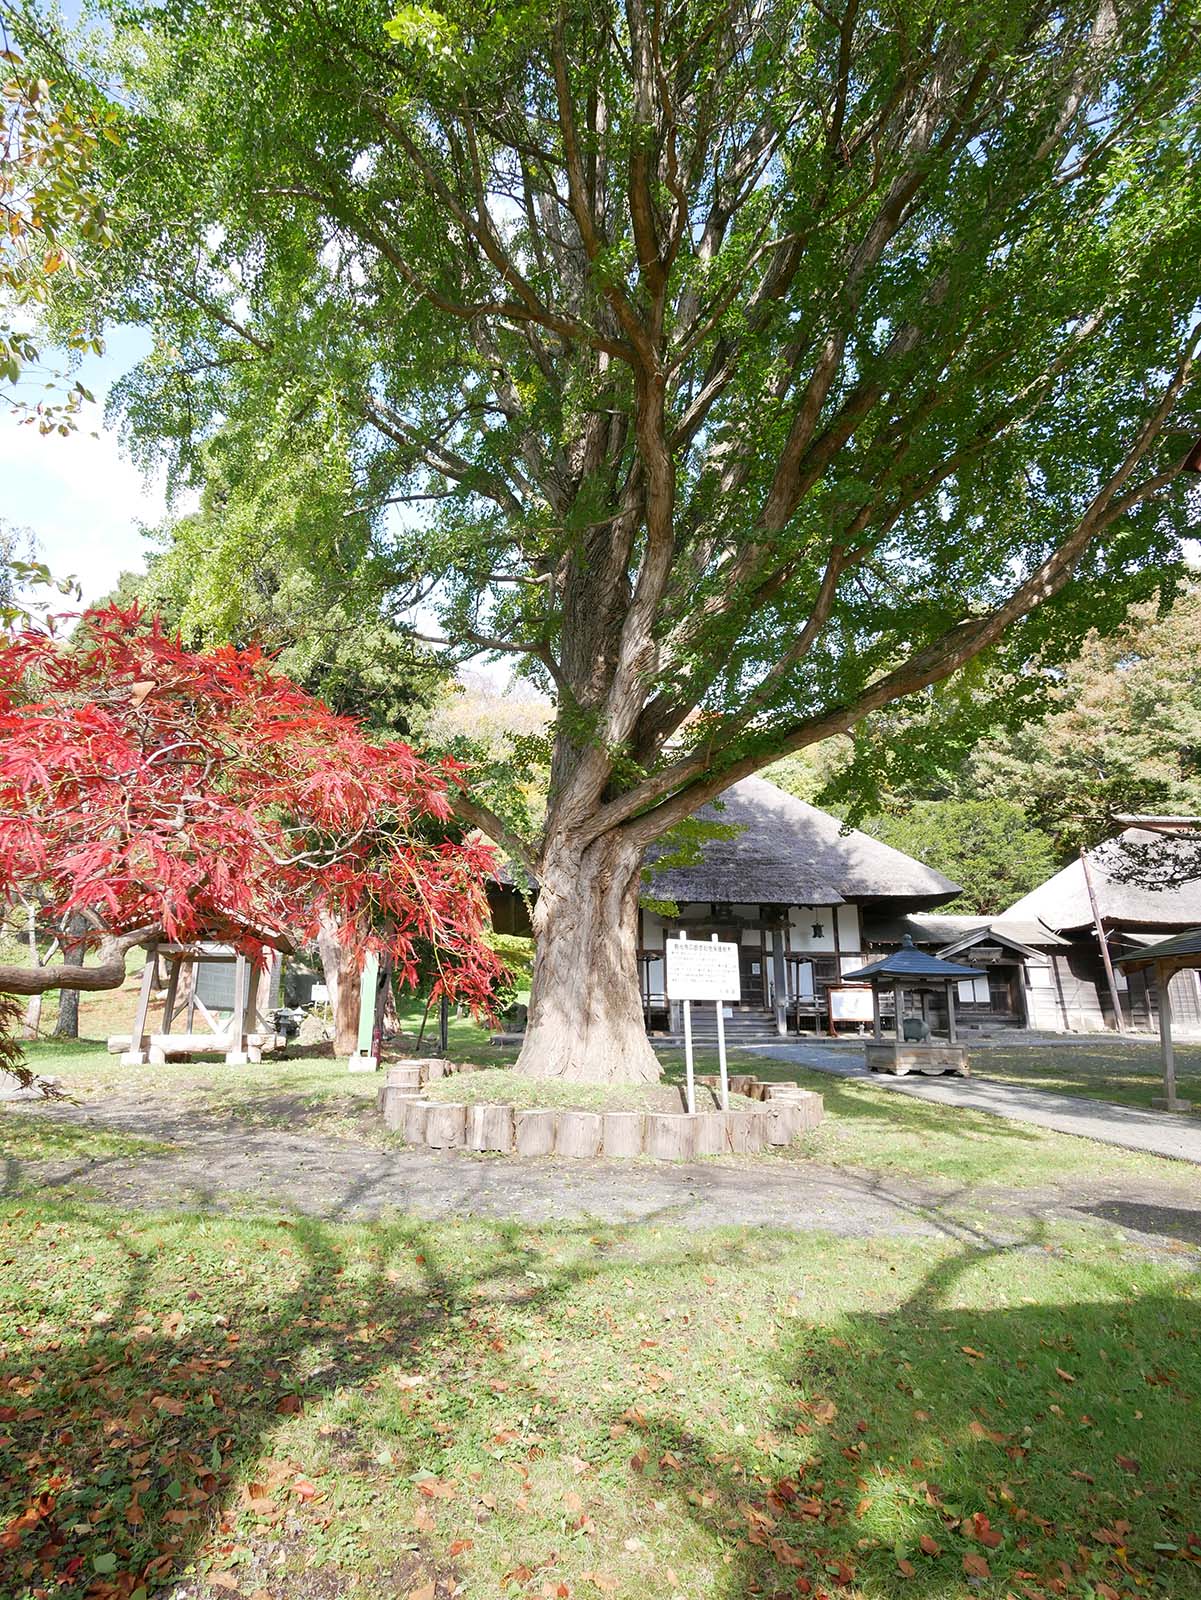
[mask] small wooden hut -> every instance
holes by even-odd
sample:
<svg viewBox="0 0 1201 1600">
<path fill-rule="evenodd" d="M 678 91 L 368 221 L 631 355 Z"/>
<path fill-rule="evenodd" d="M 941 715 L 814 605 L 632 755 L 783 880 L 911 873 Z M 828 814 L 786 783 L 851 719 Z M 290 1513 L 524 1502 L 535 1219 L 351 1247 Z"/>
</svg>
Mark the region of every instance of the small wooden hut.
<svg viewBox="0 0 1201 1600">
<path fill-rule="evenodd" d="M 285 1038 L 276 1032 L 270 1013 L 278 988 L 283 954 L 293 953 L 290 941 L 281 933 L 227 923 L 209 930 L 214 937 L 189 943 L 158 942 L 149 945 L 131 1035 L 110 1037 L 109 1053 L 120 1053 L 123 1065 L 158 1064 L 205 1054 L 220 1054 L 230 1066 L 260 1061 L 264 1052 L 283 1047 Z M 244 955 L 230 939 L 257 941 L 261 953 L 256 957 Z"/>
</svg>

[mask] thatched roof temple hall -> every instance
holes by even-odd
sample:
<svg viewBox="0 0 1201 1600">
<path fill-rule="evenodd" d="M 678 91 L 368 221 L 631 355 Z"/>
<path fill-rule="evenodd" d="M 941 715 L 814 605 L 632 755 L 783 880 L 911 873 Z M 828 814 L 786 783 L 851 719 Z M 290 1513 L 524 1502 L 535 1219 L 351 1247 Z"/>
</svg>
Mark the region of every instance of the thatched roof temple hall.
<svg viewBox="0 0 1201 1600">
<path fill-rule="evenodd" d="M 865 964 L 864 918 L 872 914 L 897 915 L 939 905 L 958 894 L 958 885 L 913 858 L 857 830 L 845 830 L 838 819 L 792 796 L 763 778 L 750 776 L 723 792 L 718 806 L 708 805 L 696 814 L 704 820 L 737 827 L 737 833 L 704 841 L 696 865 L 667 865 L 652 874 L 646 898 L 675 903 L 676 913 L 641 911 L 639 963 L 644 1005 L 649 1027 L 674 1029 L 671 1000 L 665 985 L 664 941 L 684 929 L 690 938 L 719 938 L 739 945 L 742 997 L 727 1023 L 739 1037 L 803 1026 L 824 1029 L 839 1022 L 871 1023 L 871 990 L 842 987 L 843 974 Z"/>
</svg>

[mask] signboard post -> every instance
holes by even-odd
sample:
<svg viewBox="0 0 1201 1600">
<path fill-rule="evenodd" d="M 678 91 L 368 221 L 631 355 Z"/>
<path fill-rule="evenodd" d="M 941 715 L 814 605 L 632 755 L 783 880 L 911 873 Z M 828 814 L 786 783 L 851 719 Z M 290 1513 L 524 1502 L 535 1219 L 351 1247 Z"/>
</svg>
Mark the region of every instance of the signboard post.
<svg viewBox="0 0 1201 1600">
<path fill-rule="evenodd" d="M 687 1107 L 689 1114 L 695 1113 L 694 1059 L 691 1020 L 691 999 L 684 999 L 682 1003 L 685 1047 L 686 1087 Z M 680 934 L 680 941 L 687 941 L 687 933 L 682 930 Z"/>
<path fill-rule="evenodd" d="M 682 931 L 678 940 L 665 940 L 666 982 L 669 997 L 683 1002 L 688 1110 L 694 1110 L 694 1087 L 690 1005 L 693 1000 L 715 1002 L 722 1108 L 728 1110 L 728 1086 L 723 1007 L 727 1000 L 741 1000 L 738 945 L 720 942 L 714 934 L 710 943 L 690 942 Z"/>
</svg>

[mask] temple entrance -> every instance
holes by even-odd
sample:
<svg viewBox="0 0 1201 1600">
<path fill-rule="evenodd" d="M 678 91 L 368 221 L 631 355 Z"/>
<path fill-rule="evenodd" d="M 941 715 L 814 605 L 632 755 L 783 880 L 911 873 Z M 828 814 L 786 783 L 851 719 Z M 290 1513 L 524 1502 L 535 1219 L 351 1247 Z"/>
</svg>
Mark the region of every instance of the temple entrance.
<svg viewBox="0 0 1201 1600">
<path fill-rule="evenodd" d="M 767 1007 L 767 956 L 759 946 L 740 944 L 739 953 L 741 996 L 741 1011 L 764 1011 Z"/>
</svg>

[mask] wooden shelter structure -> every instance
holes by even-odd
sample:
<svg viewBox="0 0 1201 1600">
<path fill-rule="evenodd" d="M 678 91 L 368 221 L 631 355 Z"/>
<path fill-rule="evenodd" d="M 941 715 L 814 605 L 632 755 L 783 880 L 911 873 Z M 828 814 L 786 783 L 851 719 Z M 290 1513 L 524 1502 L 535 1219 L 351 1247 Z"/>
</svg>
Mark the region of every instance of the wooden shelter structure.
<svg viewBox="0 0 1201 1600">
<path fill-rule="evenodd" d="M 200 1054 L 220 1054 L 230 1066 L 261 1061 L 263 1053 L 283 1046 L 287 1040 L 276 1031 L 269 1014 L 271 991 L 275 987 L 282 955 L 293 951 L 290 940 L 276 932 L 227 925 L 212 930 L 215 938 L 189 943 L 160 942 L 149 944 L 131 1035 L 110 1037 L 109 1053 L 120 1053 L 123 1065 L 159 1064 Z M 233 935 L 252 938 L 261 947 L 259 956 L 247 956 L 227 940 Z"/>
<path fill-rule="evenodd" d="M 916 948 L 911 937 L 906 934 L 899 949 L 878 960 L 844 974 L 845 983 L 870 982 L 872 992 L 873 1037 L 865 1046 L 865 1063 L 873 1070 L 903 1075 L 912 1070 L 933 1074 L 948 1072 L 966 1075 L 968 1071 L 967 1051 L 956 1039 L 954 984 L 986 975 L 983 970 L 936 957 Z M 936 988 L 946 992 L 947 1043 L 931 1038 L 929 996 Z M 921 998 L 922 1017 L 919 1038 L 908 1038 L 904 1012 L 905 992 L 916 992 Z M 894 1005 L 894 1035 L 891 1041 L 884 1038 L 881 1022 L 880 985 L 891 987 Z"/>
<path fill-rule="evenodd" d="M 1153 1099 L 1153 1105 L 1158 1109 L 1184 1113 L 1192 1109 L 1192 1103 L 1176 1095 L 1175 1063 L 1172 1033 L 1172 1004 L 1170 980 L 1177 972 L 1201 970 L 1201 928 L 1195 928 L 1176 937 L 1155 943 L 1118 958 L 1116 965 L 1132 970 L 1154 969 L 1159 1001 L 1158 1013 L 1164 1085 L 1164 1096 Z"/>
</svg>

